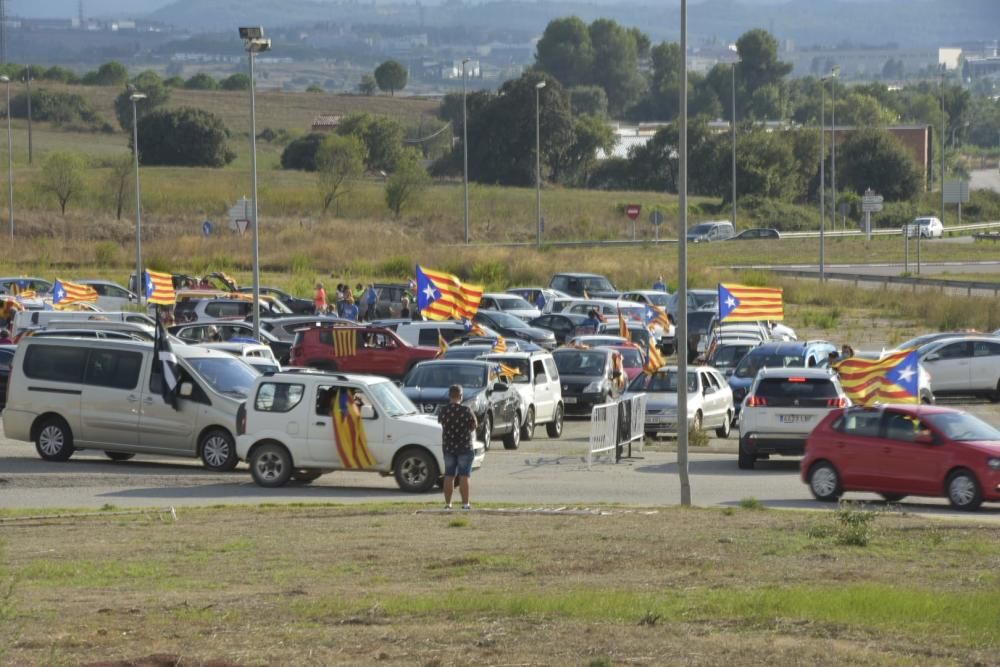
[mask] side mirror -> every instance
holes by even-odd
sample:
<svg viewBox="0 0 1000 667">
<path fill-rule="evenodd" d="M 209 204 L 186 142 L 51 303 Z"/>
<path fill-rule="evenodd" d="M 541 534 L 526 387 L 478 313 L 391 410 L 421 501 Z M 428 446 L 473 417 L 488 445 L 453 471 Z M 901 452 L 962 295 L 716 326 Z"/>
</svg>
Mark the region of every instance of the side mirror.
<svg viewBox="0 0 1000 667">
<path fill-rule="evenodd" d="M 934 438 L 932 433 L 928 431 L 922 431 L 917 434 L 914 439 L 914 443 L 925 445 L 934 445 Z"/>
<path fill-rule="evenodd" d="M 940 359 L 940 358 L 939 354 L 935 353 L 931 353 L 931 354 L 926 355 L 923 360 L 925 362 L 930 362 L 935 361 Z"/>
<path fill-rule="evenodd" d="M 373 407 L 370 405 L 362 405 L 360 408 L 360 415 L 362 419 L 369 419 L 367 420 L 375 419 L 375 413 Z"/>
<path fill-rule="evenodd" d="M 190 382 L 182 382 L 179 388 L 179 392 L 178 392 L 181 397 L 188 398 L 192 395 L 193 391 L 193 384 Z"/>
<path fill-rule="evenodd" d="M 490 389 L 494 392 L 505 392 L 509 389 L 508 385 L 502 382 L 495 382 Z"/>
</svg>

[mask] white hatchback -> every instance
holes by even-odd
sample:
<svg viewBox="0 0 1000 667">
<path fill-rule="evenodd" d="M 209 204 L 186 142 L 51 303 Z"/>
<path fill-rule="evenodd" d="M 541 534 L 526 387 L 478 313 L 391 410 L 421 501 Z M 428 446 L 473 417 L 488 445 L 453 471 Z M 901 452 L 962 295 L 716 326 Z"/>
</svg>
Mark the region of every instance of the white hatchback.
<svg viewBox="0 0 1000 667">
<path fill-rule="evenodd" d="M 719 438 L 728 438 L 734 413 L 732 392 L 726 380 L 716 369 L 707 366 L 689 367 L 687 374 L 688 403 L 687 408 L 687 423 L 692 430 L 699 430 L 713 428 Z M 677 394 L 678 390 L 678 370 L 676 366 L 665 366 L 654 374 L 641 374 L 633 380 L 626 391 L 625 399 L 631 395 L 643 393 L 647 395 L 646 413 L 644 429 L 647 436 L 652 437 L 662 432 L 676 434 L 678 430 Z"/>
<path fill-rule="evenodd" d="M 910 239 L 918 236 L 922 238 L 939 238 L 943 236 L 944 227 L 942 222 L 937 217 L 919 217 L 903 226 L 906 234 Z"/>
</svg>

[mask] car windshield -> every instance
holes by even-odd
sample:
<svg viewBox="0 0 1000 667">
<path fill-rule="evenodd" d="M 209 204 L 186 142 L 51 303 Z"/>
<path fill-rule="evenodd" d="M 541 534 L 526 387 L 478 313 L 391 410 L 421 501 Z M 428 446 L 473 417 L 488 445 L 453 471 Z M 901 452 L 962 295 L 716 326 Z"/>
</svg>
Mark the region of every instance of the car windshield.
<svg viewBox="0 0 1000 667">
<path fill-rule="evenodd" d="M 959 413 L 941 413 L 924 415 L 923 417 L 950 439 L 960 441 L 1000 441 L 1000 430 L 985 422 L 977 417 L 970 414 L 958 412 Z"/>
<path fill-rule="evenodd" d="M 515 370 L 516 372 L 513 376 L 513 383 L 518 384 L 528 384 L 530 381 L 530 375 L 529 360 L 524 358 L 496 357 L 490 356 L 488 360 L 498 363 L 505 367 Z M 501 368 L 500 374 L 503 375 L 505 369 Z"/>
<path fill-rule="evenodd" d="M 703 223 L 697 225 L 689 230 L 688 235 L 700 235 L 707 234 L 713 229 L 714 225 L 707 223 Z"/>
<path fill-rule="evenodd" d="M 754 378 L 759 370 L 766 367 L 772 368 L 791 367 L 804 367 L 804 362 L 803 357 L 796 355 L 770 354 L 747 354 L 740 362 L 735 371 L 735 376 L 739 378 Z"/>
<path fill-rule="evenodd" d="M 582 287 L 588 291 L 600 291 L 611 292 L 615 291 L 615 287 L 613 285 L 608 279 L 602 276 L 594 276 L 592 277 L 581 278 Z"/>
<path fill-rule="evenodd" d="M 634 348 L 624 348 L 619 350 L 623 358 L 624 367 L 629 368 L 641 368 L 643 365 L 643 359 L 639 350 Z"/>
<path fill-rule="evenodd" d="M 713 292 L 699 293 L 695 293 L 689 293 L 689 301 L 695 308 L 702 309 L 716 306 L 718 302 L 718 294 Z"/>
<path fill-rule="evenodd" d="M 727 368 L 735 366 L 753 346 L 752 345 L 736 345 L 724 346 L 717 349 L 714 354 L 711 361 L 711 365 L 720 368 Z"/>
<path fill-rule="evenodd" d="M 371 397 L 383 410 L 390 417 L 397 417 L 417 413 L 416 407 L 395 384 L 387 381 L 376 383 L 368 386 L 367 391 Z"/>
<path fill-rule="evenodd" d="M 677 369 L 663 369 L 652 375 L 644 374 L 639 375 L 629 386 L 629 391 L 638 392 L 676 393 L 678 389 L 678 381 L 679 375 Z M 697 392 L 697 380 L 696 373 L 688 370 L 688 392 Z"/>
<path fill-rule="evenodd" d="M 454 384 L 459 384 L 468 389 L 480 389 L 486 386 L 487 378 L 486 367 L 478 364 L 453 364 L 429 363 L 417 367 L 407 376 L 404 387 L 427 387 L 442 388 L 449 387 Z"/>
<path fill-rule="evenodd" d="M 269 309 L 274 312 L 284 314 L 291 314 L 294 312 L 283 303 L 277 299 L 272 299 L 268 301 L 269 305 Z"/>
<path fill-rule="evenodd" d="M 653 304 L 664 308 L 668 306 L 669 300 L 669 295 L 664 292 L 660 293 L 649 293 L 645 294 L 646 299 Z"/>
<path fill-rule="evenodd" d="M 519 297 L 504 297 L 494 299 L 501 310 L 530 310 L 535 308 L 524 299 Z"/>
<path fill-rule="evenodd" d="M 553 355 L 560 375 L 604 376 L 607 356 L 606 352 L 571 350 L 563 352 L 558 351 Z"/>
<path fill-rule="evenodd" d="M 228 356 L 186 358 L 187 363 L 192 367 L 195 372 L 217 392 L 224 395 L 246 398 L 259 372 L 244 362 Z"/>
<path fill-rule="evenodd" d="M 490 311 L 489 318 L 499 326 L 511 329 L 523 329 L 529 327 L 526 323 L 514 316 L 500 311 Z"/>
</svg>

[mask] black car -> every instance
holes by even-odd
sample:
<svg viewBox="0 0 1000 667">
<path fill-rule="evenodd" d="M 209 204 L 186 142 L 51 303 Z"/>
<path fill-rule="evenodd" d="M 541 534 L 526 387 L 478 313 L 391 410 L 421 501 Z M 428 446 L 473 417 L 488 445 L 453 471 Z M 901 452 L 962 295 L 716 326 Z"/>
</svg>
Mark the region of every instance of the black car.
<svg viewBox="0 0 1000 667">
<path fill-rule="evenodd" d="M 17 347 L 16 345 L 6 345 L 0 345 L 0 412 L 4 409 L 6 402 L 7 390 L 11 369 L 13 357 Z"/>
<path fill-rule="evenodd" d="M 551 289 L 558 290 L 575 297 L 592 298 L 617 298 L 619 293 L 611 281 L 603 275 L 587 273 L 557 273 L 551 279 L 549 285 Z"/>
<path fill-rule="evenodd" d="M 463 387 L 464 404 L 470 407 L 475 414 L 479 425 L 477 436 L 489 450 L 494 435 L 502 435 L 505 449 L 517 449 L 520 442 L 522 407 L 520 396 L 499 373 L 499 365 L 493 362 L 454 359 L 425 361 L 418 364 L 408 373 L 402 383 L 402 391 L 424 414 L 435 414 L 450 401 L 448 394 L 451 385 L 458 384 Z"/>
<path fill-rule="evenodd" d="M 688 313 L 688 328 L 687 332 L 688 346 L 688 362 L 694 362 L 701 352 L 706 349 L 698 350 L 699 344 L 706 344 L 710 333 L 715 326 L 719 316 L 715 310 L 701 310 Z"/>
<path fill-rule="evenodd" d="M 547 349 L 553 349 L 556 345 L 556 337 L 552 331 L 535 327 L 512 315 L 499 311 L 478 311 L 473 320 L 490 328 L 506 337 L 526 340 Z"/>
<path fill-rule="evenodd" d="M 252 325 L 243 322 L 231 321 L 218 321 L 209 323 L 196 323 L 180 324 L 168 327 L 168 331 L 185 343 L 193 344 L 207 342 L 255 342 Z M 262 329 L 260 333 L 260 342 L 269 346 L 273 354 L 280 364 L 285 365 L 289 363 L 290 350 L 292 346 L 291 342 L 280 340 L 273 335 Z M 219 337 L 214 340 L 211 331 L 213 327 L 218 331 Z"/>
<path fill-rule="evenodd" d="M 728 241 L 741 240 L 779 239 L 781 238 L 779 231 L 772 228 L 754 228 L 747 229 L 727 239 Z"/>
<path fill-rule="evenodd" d="M 590 414 L 593 407 L 620 396 L 625 384 L 623 363 L 616 364 L 616 356 L 620 361 L 620 353 L 615 350 L 607 348 L 591 348 L 585 349 L 569 347 L 556 349 L 552 354 L 555 360 L 560 378 L 562 393 L 566 414 Z"/>
<path fill-rule="evenodd" d="M 574 337 L 578 327 L 588 320 L 587 314 L 571 313 L 559 313 L 557 314 L 546 314 L 534 319 L 529 322 L 529 326 L 552 331 L 558 344 L 562 344 Z"/>
<path fill-rule="evenodd" d="M 294 313 L 299 314 L 314 314 L 315 310 L 315 306 L 313 300 L 293 296 L 282 290 L 276 288 L 263 286 L 259 288 L 260 294 L 273 297 L 282 303 Z M 250 287 L 241 287 L 238 291 L 242 293 L 252 293 L 254 288 Z"/>
</svg>

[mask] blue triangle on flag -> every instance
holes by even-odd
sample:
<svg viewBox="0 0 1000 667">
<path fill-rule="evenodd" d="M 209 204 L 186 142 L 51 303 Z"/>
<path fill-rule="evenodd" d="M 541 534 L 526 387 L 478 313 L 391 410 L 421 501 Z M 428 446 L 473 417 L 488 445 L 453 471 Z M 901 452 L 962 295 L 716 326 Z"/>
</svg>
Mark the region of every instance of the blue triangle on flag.
<svg viewBox="0 0 1000 667">
<path fill-rule="evenodd" d="M 889 371 L 887 375 L 889 380 L 912 396 L 918 396 L 919 392 L 919 358 L 915 350 L 906 356 Z"/>
<path fill-rule="evenodd" d="M 735 310 L 739 307 L 741 302 L 735 297 L 732 294 L 725 286 L 720 283 L 718 287 L 719 297 L 719 320 L 723 321 Z"/>
<path fill-rule="evenodd" d="M 422 270 L 420 266 L 416 264 L 417 300 L 417 307 L 420 312 L 429 307 L 433 302 L 441 298 L 441 292 L 426 274 Z"/>
</svg>

